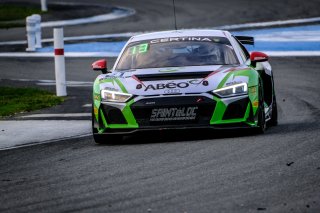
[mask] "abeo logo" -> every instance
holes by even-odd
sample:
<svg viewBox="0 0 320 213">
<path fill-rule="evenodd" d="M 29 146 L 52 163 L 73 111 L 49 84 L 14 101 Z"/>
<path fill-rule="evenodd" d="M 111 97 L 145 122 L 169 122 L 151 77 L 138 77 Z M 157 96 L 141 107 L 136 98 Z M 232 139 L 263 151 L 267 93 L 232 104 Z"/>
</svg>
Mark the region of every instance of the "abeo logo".
<svg viewBox="0 0 320 213">
<path fill-rule="evenodd" d="M 190 86 L 190 84 L 195 85 L 200 83 L 200 80 L 198 80 L 194 79 L 187 82 L 182 82 L 176 83 L 172 82 L 165 84 L 161 83 L 153 85 L 151 84 L 146 86 L 145 91 L 152 90 L 170 89 L 182 88 L 186 88 Z"/>
<path fill-rule="evenodd" d="M 163 83 L 153 85 L 151 84 L 147 86 L 146 85 L 145 91 L 147 91 L 151 89 L 153 90 L 168 89 L 182 88 L 186 88 L 189 87 L 189 83 L 187 82 L 182 82 L 178 83 L 173 83 L 161 84 Z"/>
</svg>

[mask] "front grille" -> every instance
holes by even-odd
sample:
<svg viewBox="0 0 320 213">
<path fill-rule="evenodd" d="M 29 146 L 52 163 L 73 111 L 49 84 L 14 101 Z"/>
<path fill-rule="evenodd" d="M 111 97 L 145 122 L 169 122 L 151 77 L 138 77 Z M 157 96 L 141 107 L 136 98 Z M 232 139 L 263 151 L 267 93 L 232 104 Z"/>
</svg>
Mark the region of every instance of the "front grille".
<svg viewBox="0 0 320 213">
<path fill-rule="evenodd" d="M 178 97 L 173 97 L 151 98 L 141 100 L 131 105 L 131 109 L 136 120 L 140 127 L 149 126 L 166 126 L 187 125 L 191 126 L 196 125 L 209 125 L 214 110 L 216 105 L 215 101 L 206 97 L 200 96 L 190 96 Z"/>
</svg>

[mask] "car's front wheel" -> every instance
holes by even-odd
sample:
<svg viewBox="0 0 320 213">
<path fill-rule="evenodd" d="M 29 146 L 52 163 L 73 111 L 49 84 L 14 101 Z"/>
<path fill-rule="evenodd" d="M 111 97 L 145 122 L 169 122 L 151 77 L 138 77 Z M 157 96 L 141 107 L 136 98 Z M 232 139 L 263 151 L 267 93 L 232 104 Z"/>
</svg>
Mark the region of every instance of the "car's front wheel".
<svg viewBox="0 0 320 213">
<path fill-rule="evenodd" d="M 261 134 L 263 134 L 265 132 L 266 128 L 265 115 L 264 108 L 260 108 L 258 114 L 259 112 L 258 117 L 258 127 L 256 127 L 256 133 Z"/>
<path fill-rule="evenodd" d="M 261 134 L 263 134 L 265 132 L 266 128 L 265 109 L 264 111 L 264 100 L 263 93 L 260 85 L 259 90 L 259 97 L 260 95 L 259 101 L 258 118 L 258 126 L 256 128 L 256 133 Z"/>
<path fill-rule="evenodd" d="M 275 95 L 274 94 L 272 106 L 272 111 L 271 118 L 269 122 L 269 125 L 272 126 L 276 126 L 278 123 L 278 115 L 277 104 Z"/>
</svg>

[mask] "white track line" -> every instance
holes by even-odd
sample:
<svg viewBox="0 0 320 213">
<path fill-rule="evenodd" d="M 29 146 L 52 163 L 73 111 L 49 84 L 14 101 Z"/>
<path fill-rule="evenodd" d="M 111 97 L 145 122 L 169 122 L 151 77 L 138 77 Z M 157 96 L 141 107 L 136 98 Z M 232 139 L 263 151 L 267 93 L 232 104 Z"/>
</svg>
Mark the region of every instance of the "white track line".
<svg viewBox="0 0 320 213">
<path fill-rule="evenodd" d="M 287 25 L 300 24 L 311 23 L 320 22 L 320 17 L 315 17 L 311 18 L 296 19 L 288 20 L 283 20 L 264 22 L 248 23 L 244 24 L 226 25 L 213 28 L 215 29 L 232 30 L 245 29 L 250 28 L 265 27 L 282 26 Z"/>
<path fill-rule="evenodd" d="M 7 80 L 20 81 L 34 81 L 44 83 L 55 83 L 55 80 L 39 79 L 41 80 L 37 79 L 9 79 Z M 69 85 L 76 84 L 90 84 L 92 85 L 93 83 L 89 81 L 67 81 L 68 86 Z"/>
<path fill-rule="evenodd" d="M 59 117 L 63 118 L 70 117 L 84 117 L 91 116 L 91 113 L 65 113 L 63 114 L 36 114 L 21 116 L 21 118 L 46 118 Z"/>
<path fill-rule="evenodd" d="M 320 56 L 320 51 L 264 51 L 268 56 L 277 57 L 303 57 L 310 56 L 308 57 L 316 56 Z"/>
<path fill-rule="evenodd" d="M 68 37 L 64 37 L 64 41 L 73 41 L 90 40 L 100 39 L 111 38 L 130 38 L 131 36 L 145 33 L 147 32 L 128 32 L 126 33 L 110 34 L 94 35 L 76 36 Z M 27 41 L 25 40 L 22 40 L 18 41 L 14 41 L 0 42 L 0 45 L 12 45 L 27 44 Z M 53 42 L 53 38 L 49 38 L 45 39 L 42 39 L 42 43 L 51 43 Z"/>
<path fill-rule="evenodd" d="M 113 52 L 65 52 L 65 57 L 117 57 L 119 53 Z M 52 52 L 46 53 L 38 52 L 34 53 L 22 52 L 1 52 L 0 55 L 0 57 L 43 57 L 45 58 L 50 57 L 54 57 L 54 55 Z"/>
<path fill-rule="evenodd" d="M 79 83 L 75 82 L 67 82 L 67 87 L 91 87 L 93 86 L 93 82 L 88 83 L 78 82 Z M 56 84 L 56 82 L 54 81 L 50 82 L 40 82 L 36 83 L 36 85 L 43 86 L 55 86 Z"/>
<path fill-rule="evenodd" d="M 25 144 L 20 145 L 16 145 L 2 148 L 0 148 L 0 151 L 15 149 L 26 147 L 34 146 L 37 145 L 50 143 L 63 141 L 73 139 L 78 139 L 90 136 L 92 136 L 92 133 L 85 133 L 87 134 L 74 135 L 74 136 L 59 138 L 60 139 L 47 140 L 39 142 L 33 142 Z"/>
<path fill-rule="evenodd" d="M 41 23 L 41 27 L 52 27 L 67 26 L 74 25 L 85 24 L 101 22 L 109 21 L 111 20 L 118 19 L 130 16 L 135 14 L 137 12 L 133 9 L 129 8 L 118 8 L 120 9 L 116 9 L 110 13 L 106 14 L 100 15 L 84 18 L 75 19 L 69 20 L 55 21 L 45 22 Z"/>
<path fill-rule="evenodd" d="M 92 104 L 85 104 L 81 107 L 87 108 L 92 107 Z"/>
<path fill-rule="evenodd" d="M 4 120 L 0 122 L 0 128 L 1 132 L 0 137 L 0 150 L 7 149 L 14 147 L 19 147 L 33 144 L 33 145 L 45 142 L 50 142 L 64 140 L 70 138 L 77 138 L 81 136 L 91 134 L 91 123 L 88 119 L 78 120 L 45 120 Z"/>
<path fill-rule="evenodd" d="M 228 25 L 221 26 L 210 28 L 211 27 L 205 28 L 191 28 L 194 29 L 212 29 L 231 30 L 235 30 L 251 28 L 262 27 L 283 26 L 285 25 L 294 24 L 313 23 L 320 22 L 320 17 L 314 17 L 312 18 L 299 19 L 287 20 L 283 20 L 266 22 L 248 23 L 244 24 Z M 146 33 L 148 33 L 147 31 L 145 32 L 131 32 L 115 34 L 90 35 L 81 36 L 67 37 L 64 38 L 64 41 L 91 40 L 106 38 L 114 38 L 123 37 L 128 38 L 135 35 Z M 21 40 L 19 41 L 12 41 L 0 42 L 0 45 L 10 45 L 27 44 L 26 40 Z M 43 44 L 44 43 L 53 42 L 53 38 L 48 38 L 46 39 L 42 39 Z"/>
<path fill-rule="evenodd" d="M 18 81 L 27 81 L 31 82 L 32 81 L 36 83 L 36 85 L 38 85 L 47 86 L 56 85 L 56 81 L 54 80 L 48 80 L 30 79 L 9 79 L 7 80 Z M 75 87 L 90 86 L 90 88 L 93 84 L 93 82 L 81 81 L 67 81 L 66 83 L 68 87 Z"/>
</svg>

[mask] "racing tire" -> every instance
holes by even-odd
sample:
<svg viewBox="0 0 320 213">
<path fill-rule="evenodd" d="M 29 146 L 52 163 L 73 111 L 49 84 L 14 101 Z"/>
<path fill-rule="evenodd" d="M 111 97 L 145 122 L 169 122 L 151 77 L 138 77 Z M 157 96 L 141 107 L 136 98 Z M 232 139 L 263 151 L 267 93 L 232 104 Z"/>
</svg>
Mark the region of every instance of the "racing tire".
<svg viewBox="0 0 320 213">
<path fill-rule="evenodd" d="M 258 120 L 258 127 L 255 128 L 255 133 L 258 134 L 264 134 L 265 131 L 267 126 L 266 125 L 265 113 L 264 106 L 264 99 L 263 94 L 261 88 L 261 86 L 259 90 L 260 98 L 259 103 Z"/>
<path fill-rule="evenodd" d="M 120 135 L 104 135 L 93 133 L 93 137 L 95 142 L 98 144 L 116 144 L 117 142 L 121 142 L 122 140 L 122 136 Z"/>
<path fill-rule="evenodd" d="M 274 95 L 272 106 L 272 113 L 270 121 L 268 123 L 269 126 L 277 126 L 278 122 L 278 114 L 277 105 L 276 98 Z"/>
</svg>

